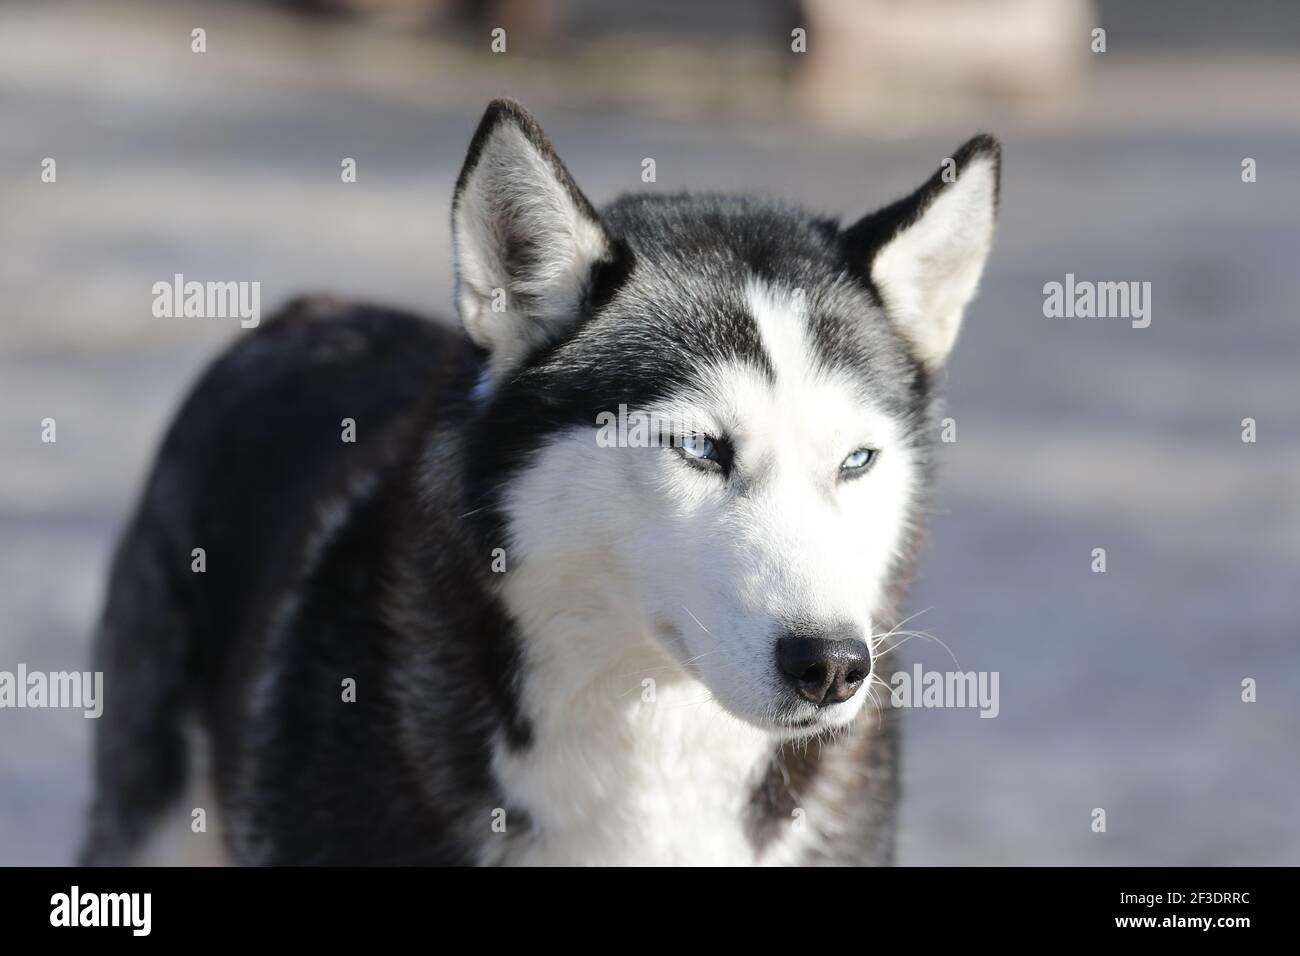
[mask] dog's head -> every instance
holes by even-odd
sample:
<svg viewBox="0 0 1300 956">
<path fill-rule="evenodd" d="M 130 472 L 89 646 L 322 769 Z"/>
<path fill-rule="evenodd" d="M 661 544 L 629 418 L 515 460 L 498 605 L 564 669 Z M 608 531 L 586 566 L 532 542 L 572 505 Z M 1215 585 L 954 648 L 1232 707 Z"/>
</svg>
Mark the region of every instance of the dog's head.
<svg viewBox="0 0 1300 956">
<path fill-rule="evenodd" d="M 775 204 L 714 196 L 626 196 L 599 213 L 584 197 L 535 121 L 516 104 L 500 100 L 487 109 L 456 187 L 453 218 L 458 304 L 465 328 L 486 354 L 470 480 L 496 518 L 507 557 L 509 603 L 527 630 L 566 620 L 573 628 L 573 655 L 598 663 L 622 650 L 598 645 L 643 641 L 665 651 L 730 713 L 754 724 L 794 734 L 848 723 L 867 696 L 878 616 L 908 550 L 924 479 L 933 380 L 951 348 L 990 247 L 998 195 L 999 147 L 987 136 L 968 141 L 914 194 L 846 228 Z"/>
</svg>

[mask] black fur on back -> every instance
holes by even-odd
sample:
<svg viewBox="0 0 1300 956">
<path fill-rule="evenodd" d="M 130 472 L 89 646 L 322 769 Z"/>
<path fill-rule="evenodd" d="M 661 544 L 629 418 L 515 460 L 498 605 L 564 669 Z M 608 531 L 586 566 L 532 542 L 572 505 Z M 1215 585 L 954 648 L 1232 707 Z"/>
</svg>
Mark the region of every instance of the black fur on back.
<svg viewBox="0 0 1300 956">
<path fill-rule="evenodd" d="M 455 474 L 424 482 L 424 442 L 469 412 L 465 401 L 479 362 L 464 336 L 421 318 L 381 309 L 305 299 L 294 303 L 218 360 L 198 382 L 163 442 L 151 480 L 115 559 L 96 652 L 107 701 L 96 741 L 96 797 L 84 860 L 95 863 L 123 862 L 161 810 L 180 796 L 186 772 L 185 722 L 207 729 L 229 843 L 239 861 L 265 863 L 472 862 L 475 848 L 456 838 L 458 817 L 492 799 L 484 742 L 498 729 L 520 742 L 529 732 L 511 708 L 512 692 L 488 696 L 480 687 L 513 681 L 515 639 L 482 579 L 488 567 L 463 529 L 441 527 L 463 512 L 450 500 L 461 494 Z M 356 681 L 356 703 L 342 703 L 343 679 Z M 206 551 L 206 572 L 191 571 L 193 548 Z M 341 441 L 345 417 L 356 421 L 356 443 Z"/>
</svg>

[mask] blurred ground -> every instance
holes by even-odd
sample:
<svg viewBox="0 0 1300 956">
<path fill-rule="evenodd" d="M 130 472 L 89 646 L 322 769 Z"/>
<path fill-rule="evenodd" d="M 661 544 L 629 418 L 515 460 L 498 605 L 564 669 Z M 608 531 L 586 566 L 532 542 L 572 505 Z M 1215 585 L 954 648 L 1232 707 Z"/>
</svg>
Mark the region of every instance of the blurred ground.
<svg viewBox="0 0 1300 956">
<path fill-rule="evenodd" d="M 261 280 L 263 311 L 297 291 L 327 290 L 450 315 L 447 202 L 469 135 L 488 97 L 508 92 L 533 107 L 586 191 L 599 203 L 626 189 L 755 189 L 851 218 L 915 186 L 970 133 L 987 126 L 1005 139 L 1003 206 L 998 243 L 951 368 L 948 397 L 959 440 L 942 448 L 939 506 L 912 607 L 966 668 L 1001 672 L 1001 715 L 919 710 L 906 715 L 902 863 L 1300 864 L 1300 597 L 1300 326 L 1300 221 L 1300 117 L 1292 53 L 1110 57 L 1094 64 L 1084 92 L 1048 116 L 973 107 L 965 115 L 857 136 L 827 134 L 741 106 L 720 119 L 623 109 L 503 65 L 464 63 L 435 43 L 321 22 L 309 30 L 251 7 L 17 5 L 0 6 L 0 302 L 0 669 L 80 669 L 110 555 L 162 427 L 197 369 L 238 330 L 233 322 L 152 318 L 150 285 L 171 276 Z M 0 711 L 0 864 L 69 861 L 87 794 L 89 722 L 69 711 Z M 1082 279 L 1151 281 L 1155 319 L 1146 331 L 1119 320 L 1044 319 L 1041 286 L 1070 272 Z M 907 649 L 927 667 L 945 667 L 943 649 L 914 640 Z M 208 27 L 209 53 L 189 53 L 190 26 Z M 1240 703 L 1241 678 L 1259 680 L 1259 702 Z M 1244 416 L 1259 420 L 1258 444 L 1238 440 Z M 1092 548 L 1108 549 L 1108 573 L 1089 573 Z M 358 183 L 340 183 L 341 158 L 357 158 Z M 41 444 L 39 422 L 57 418 L 58 444 Z M 1107 809 L 1108 833 L 1089 832 L 1091 808 Z M 640 183 L 641 158 L 656 158 L 658 183 Z M 58 184 L 40 183 L 40 161 L 57 159 Z M 1240 161 L 1258 160 L 1259 182 L 1241 183 Z"/>
</svg>

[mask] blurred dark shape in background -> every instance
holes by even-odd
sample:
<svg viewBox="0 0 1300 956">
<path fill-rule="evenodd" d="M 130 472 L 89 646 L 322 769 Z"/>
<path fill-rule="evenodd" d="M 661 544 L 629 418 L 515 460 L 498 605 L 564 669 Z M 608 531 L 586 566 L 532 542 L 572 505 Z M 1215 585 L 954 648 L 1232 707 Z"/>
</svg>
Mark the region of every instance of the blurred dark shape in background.
<svg viewBox="0 0 1300 956">
<path fill-rule="evenodd" d="M 1104 52 L 1117 55 L 1292 52 L 1300 46 L 1300 5 L 1257 0 L 1229 4 L 1210 0 L 861 0 L 664 0 L 653 2 L 589 0 L 263 0 L 265 4 L 402 31 L 420 30 L 461 44 L 467 52 L 482 51 L 492 29 L 504 29 L 512 53 L 581 75 L 587 98 L 608 102 L 659 103 L 668 112 L 728 108 L 742 114 L 789 114 L 832 128 L 863 130 L 892 122 L 960 115 L 974 103 L 994 101 L 1032 115 L 1060 109 L 1079 92 L 1082 76 L 1095 53 L 1091 29 L 1101 25 L 1118 40 Z M 789 56 L 791 45 L 802 42 L 801 56 Z"/>
</svg>

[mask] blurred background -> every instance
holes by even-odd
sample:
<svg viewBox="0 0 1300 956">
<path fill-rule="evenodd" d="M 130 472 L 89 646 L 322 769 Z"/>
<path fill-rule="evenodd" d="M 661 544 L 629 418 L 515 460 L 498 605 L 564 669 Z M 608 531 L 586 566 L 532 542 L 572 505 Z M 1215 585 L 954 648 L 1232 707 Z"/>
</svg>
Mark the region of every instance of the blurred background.
<svg viewBox="0 0 1300 956">
<path fill-rule="evenodd" d="M 108 563 L 165 424 L 200 367 L 239 332 L 237 320 L 153 318 L 151 285 L 171 279 L 261 281 L 263 315 L 294 293 L 327 290 L 451 317 L 448 201 L 472 129 L 491 96 L 514 95 L 536 114 L 596 204 L 625 191 L 701 188 L 771 193 L 850 220 L 911 190 L 974 131 L 991 130 L 1005 143 L 998 242 L 949 371 L 948 395 L 958 441 L 942 446 L 937 511 L 910 609 L 966 669 L 1000 672 L 1000 714 L 922 709 L 906 713 L 900 862 L 911 864 L 1300 864 L 1300 382 L 1300 4 L 1265 0 L 1104 0 L 808 0 L 802 2 L 336 0 L 332 2 L 43 2 L 0 2 L 0 670 L 84 669 Z M 0 710 L 0 864 L 67 864 L 81 835 L 93 724 L 76 711 Z M 1152 324 L 1044 318 L 1043 285 L 1066 277 L 1152 283 Z M 906 650 L 928 669 L 952 667 L 942 646 L 913 640 Z M 56 418 L 58 443 L 41 443 L 41 419 Z M 1241 442 L 1244 417 L 1258 420 L 1258 442 Z M 1245 677 L 1258 681 L 1258 702 L 1240 700 Z M 1107 833 L 1090 830 L 1095 807 L 1107 810 Z M 657 182 L 641 182 L 642 159 L 655 159 Z M 1090 571 L 1097 547 L 1107 549 L 1107 573 Z M 343 159 L 356 160 L 356 183 L 341 181 Z M 1243 159 L 1255 159 L 1257 182 L 1242 182 Z M 42 182 L 44 159 L 56 160 L 57 182 Z M 491 52 L 495 29 L 505 30 L 505 52 Z"/>
</svg>

